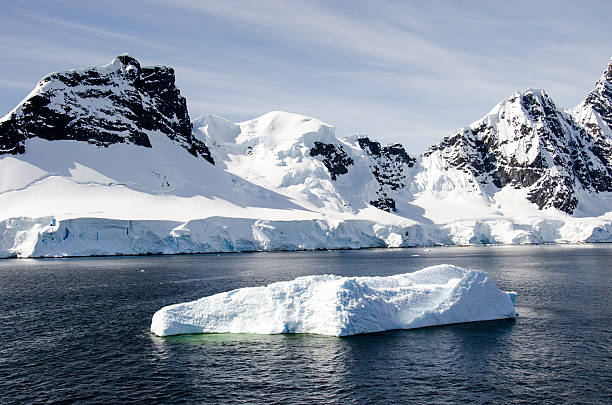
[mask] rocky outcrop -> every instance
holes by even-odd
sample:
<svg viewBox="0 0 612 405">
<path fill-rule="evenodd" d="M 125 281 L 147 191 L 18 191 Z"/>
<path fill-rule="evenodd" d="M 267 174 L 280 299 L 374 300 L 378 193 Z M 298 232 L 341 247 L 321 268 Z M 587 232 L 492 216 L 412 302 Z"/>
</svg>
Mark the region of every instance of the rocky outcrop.
<svg viewBox="0 0 612 405">
<path fill-rule="evenodd" d="M 48 140 L 77 140 L 103 147 L 118 143 L 127 143 L 145 147 L 151 147 L 150 137 L 156 132 L 163 134 L 184 148 L 193 155 L 202 157 L 210 162 L 214 163 L 206 144 L 192 136 L 192 127 L 188 113 L 185 99 L 175 85 L 174 71 L 171 67 L 160 66 L 142 67 L 136 59 L 124 53 L 105 66 L 50 74 L 42 79 L 26 99 L 15 109 L 0 120 L 0 154 L 20 154 L 25 152 L 28 139 L 37 137 Z"/>
<path fill-rule="evenodd" d="M 313 146 L 310 150 L 310 156 L 316 157 L 321 155 L 321 159 L 328 171 L 332 180 L 337 180 L 337 176 L 348 173 L 348 167 L 354 164 L 353 159 L 349 156 L 341 145 L 332 144 L 315 141 Z"/>
<path fill-rule="evenodd" d="M 407 179 L 407 169 L 413 167 L 416 162 L 416 159 L 408 155 L 402 145 L 398 143 L 391 145 L 383 146 L 378 142 L 370 140 L 368 137 L 361 137 L 357 139 L 357 143 L 364 152 L 368 159 L 370 168 L 380 187 L 377 193 L 378 198 L 369 202 L 370 204 L 380 209 L 390 212 L 396 212 L 396 205 L 395 201 L 392 197 L 394 191 L 405 188 Z"/>
</svg>

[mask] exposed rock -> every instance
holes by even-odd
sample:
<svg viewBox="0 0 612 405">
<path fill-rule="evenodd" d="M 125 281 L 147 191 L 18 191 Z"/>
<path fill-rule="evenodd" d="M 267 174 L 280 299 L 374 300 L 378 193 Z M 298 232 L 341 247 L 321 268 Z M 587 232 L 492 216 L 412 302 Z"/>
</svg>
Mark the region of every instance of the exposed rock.
<svg viewBox="0 0 612 405">
<path fill-rule="evenodd" d="M 151 147 L 150 137 L 156 130 L 182 146 L 194 156 L 200 156 L 214 164 L 207 146 L 199 140 L 192 137 L 192 130 L 185 99 L 175 85 L 174 69 L 163 66 L 141 67 L 138 61 L 124 53 L 105 66 L 50 74 L 42 79 L 26 99 L 15 109 L 0 120 L 0 154 L 20 154 L 25 152 L 27 139 L 36 137 L 49 140 L 71 140 L 82 141 L 102 147 L 118 143 L 128 143 L 144 147 Z"/>
<path fill-rule="evenodd" d="M 590 191 L 612 191 L 612 147 L 609 129 L 606 124 L 611 116 L 612 107 L 609 80 L 611 67 L 606 72 L 593 91 L 578 109 L 582 108 L 582 120 L 576 117 L 581 114 L 560 111 L 549 96 L 542 90 L 531 89 L 514 95 L 494 108 L 486 117 L 459 131 L 428 150 L 424 156 L 438 155 L 449 167 L 471 174 L 479 185 L 492 184 L 499 188 L 507 186 L 528 189 L 527 198 L 541 209 L 553 207 L 571 214 L 579 203 L 576 194 L 578 188 Z"/>
<path fill-rule="evenodd" d="M 341 145 L 329 144 L 316 141 L 314 143 L 314 147 L 310 149 L 310 156 L 316 157 L 317 156 L 322 156 L 322 161 L 330 174 L 332 180 L 337 180 L 337 176 L 339 175 L 348 173 L 348 167 L 354 164 L 353 159 L 349 156 Z"/>
<path fill-rule="evenodd" d="M 407 176 L 407 169 L 414 166 L 416 159 L 408 155 L 402 145 L 398 143 L 391 145 L 383 146 L 378 142 L 372 141 L 367 137 L 361 137 L 356 140 L 360 147 L 365 153 L 369 160 L 370 168 L 380 187 L 377 193 L 378 199 L 370 201 L 371 205 L 388 212 L 396 212 L 396 206 L 395 200 L 391 196 L 392 192 L 405 187 Z"/>
</svg>

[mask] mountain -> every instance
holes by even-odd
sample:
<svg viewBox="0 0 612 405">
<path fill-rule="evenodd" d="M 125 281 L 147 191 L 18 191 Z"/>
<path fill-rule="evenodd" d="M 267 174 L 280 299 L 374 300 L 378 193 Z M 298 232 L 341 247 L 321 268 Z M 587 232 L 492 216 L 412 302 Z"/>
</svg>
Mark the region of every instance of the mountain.
<svg viewBox="0 0 612 405">
<path fill-rule="evenodd" d="M 175 85 L 174 69 L 163 66 L 141 67 L 138 61 L 124 53 L 105 66 L 50 74 L 42 79 L 28 96 L 12 111 L 0 120 L 0 154 L 25 154 L 27 140 L 33 138 L 52 140 L 77 140 L 100 146 L 124 143 L 151 148 L 150 136 L 154 132 L 162 133 L 187 150 L 194 156 L 201 156 L 213 164 L 207 145 L 192 138 L 192 128 L 185 99 Z"/>
<path fill-rule="evenodd" d="M 611 191 L 612 163 L 612 60 L 600 79 L 595 85 L 595 89 L 589 93 L 585 100 L 575 108 L 569 111 L 575 122 L 586 131 L 585 141 L 584 147 L 597 157 L 601 165 L 594 170 L 595 174 L 591 179 L 593 190 L 600 192 L 607 191 Z"/>
<path fill-rule="evenodd" d="M 337 138 L 333 127 L 316 119 L 297 114 L 277 111 L 235 125 L 215 116 L 205 116 L 194 120 L 194 130 L 197 136 L 210 145 L 214 158 L 230 172 L 259 185 L 290 197 L 309 209 L 345 213 L 356 212 L 370 205 L 389 211 L 394 211 L 394 200 L 387 195 L 387 188 L 402 188 L 406 175 L 402 176 L 403 165 L 413 165 L 416 159 L 409 157 L 400 144 L 382 148 L 379 143 L 370 141 L 367 137 L 343 140 Z"/>
<path fill-rule="evenodd" d="M 555 208 L 570 214 L 578 207 L 580 191 L 593 192 L 612 192 L 612 139 L 610 129 L 612 122 L 612 87 L 610 83 L 612 68 L 612 61 L 601 79 L 597 82 L 596 87 L 578 107 L 570 111 L 561 111 L 544 90 L 530 89 L 524 92 L 519 92 L 496 106 L 483 118 L 443 139 L 441 143 L 433 146 L 425 153 L 425 157 L 433 157 L 441 160 L 446 167 L 462 171 L 469 175 L 474 188 L 486 193 L 491 191 L 491 185 L 498 189 L 508 186 L 527 191 L 527 199 L 541 209 Z"/>
<path fill-rule="evenodd" d="M 207 114 L 191 121 L 171 68 L 162 66 L 142 67 L 137 60 L 124 53 L 104 66 L 47 75 L 15 109 L 0 119 L 0 256 L 53 256 L 312 249 L 512 243 L 612 242 L 612 107 L 612 62 L 587 98 L 572 110 L 561 110 L 543 90 L 519 91 L 493 108 L 485 117 L 443 139 L 418 157 L 399 144 L 383 145 L 365 134 L 339 138 L 333 126 L 311 117 L 277 110 L 238 124 Z"/>
</svg>

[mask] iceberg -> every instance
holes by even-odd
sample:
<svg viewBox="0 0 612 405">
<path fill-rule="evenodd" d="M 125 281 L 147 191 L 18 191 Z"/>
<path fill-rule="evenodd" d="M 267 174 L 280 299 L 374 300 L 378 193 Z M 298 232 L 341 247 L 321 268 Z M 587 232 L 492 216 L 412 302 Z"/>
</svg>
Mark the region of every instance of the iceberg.
<svg viewBox="0 0 612 405">
<path fill-rule="evenodd" d="M 344 277 L 332 275 L 315 275 L 299 277 L 294 280 L 273 283 L 266 286 L 242 288 L 209 296 L 193 301 L 163 307 L 152 316 L 151 331 L 158 336 L 203 333 L 248 333 L 263 334 L 304 333 L 337 336 L 344 336 L 398 329 L 408 329 L 447 324 L 513 318 L 517 315 L 514 308 L 515 293 L 501 291 L 485 272 L 465 269 L 447 264 L 428 267 L 416 272 L 384 277 Z"/>
</svg>

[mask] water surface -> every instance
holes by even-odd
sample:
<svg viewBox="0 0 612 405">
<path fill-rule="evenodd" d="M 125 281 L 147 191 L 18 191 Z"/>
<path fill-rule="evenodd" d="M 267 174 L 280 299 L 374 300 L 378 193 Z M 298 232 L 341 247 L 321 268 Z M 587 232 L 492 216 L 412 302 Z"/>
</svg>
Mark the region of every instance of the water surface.
<svg viewBox="0 0 612 405">
<path fill-rule="evenodd" d="M 485 247 L 267 253 L 138 257 L 0 260 L 0 395 L 2 404 L 65 401 L 78 403 L 143 402 L 173 403 L 282 402 L 300 403 L 327 402 L 445 403 L 452 402 L 572 402 L 611 403 L 612 390 L 612 270 L 612 245 L 572 246 Z M 502 290 L 517 290 L 517 319 L 388 332 L 342 338 L 308 335 L 195 335 L 161 338 L 149 334 L 151 315 L 162 306 L 240 287 L 260 285 L 310 274 L 367 275 L 391 275 L 443 263 L 487 271 Z"/>
</svg>

